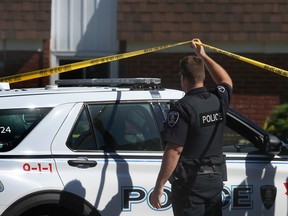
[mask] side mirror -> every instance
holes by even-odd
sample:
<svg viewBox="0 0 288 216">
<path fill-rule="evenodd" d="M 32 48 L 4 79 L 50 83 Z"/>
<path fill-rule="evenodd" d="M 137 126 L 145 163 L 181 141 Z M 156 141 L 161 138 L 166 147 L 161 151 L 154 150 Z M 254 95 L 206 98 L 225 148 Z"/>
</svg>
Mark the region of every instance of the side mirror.
<svg viewBox="0 0 288 216">
<path fill-rule="evenodd" d="M 283 145 L 285 145 L 279 138 L 271 134 L 268 134 L 266 145 L 266 151 L 268 154 L 272 154 L 275 155 L 279 154 L 282 148 L 282 147 L 286 147 Z M 288 148 L 288 145 L 287 146 Z"/>
<path fill-rule="evenodd" d="M 287 131 L 285 138 L 286 139 L 285 144 L 283 141 L 282 143 L 282 147 L 286 150 L 288 150 L 288 133 Z"/>
</svg>

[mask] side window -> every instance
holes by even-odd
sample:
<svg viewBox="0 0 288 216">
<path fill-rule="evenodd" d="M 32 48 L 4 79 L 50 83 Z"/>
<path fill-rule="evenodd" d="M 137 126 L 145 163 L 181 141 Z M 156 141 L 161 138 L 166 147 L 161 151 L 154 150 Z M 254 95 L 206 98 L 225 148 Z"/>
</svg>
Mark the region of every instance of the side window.
<svg viewBox="0 0 288 216">
<path fill-rule="evenodd" d="M 224 134 L 223 152 L 231 152 L 247 153 L 258 150 L 253 143 L 241 135 L 230 128 L 226 126 Z"/>
<path fill-rule="evenodd" d="M 117 104 L 89 105 L 88 108 L 92 119 L 98 145 L 99 149 L 106 150 L 119 150 L 152 151 L 162 151 L 162 146 L 159 131 L 157 127 L 153 113 L 151 109 L 151 105 L 147 103 L 143 104 L 136 103 L 134 104 Z"/>
<path fill-rule="evenodd" d="M 30 109 L 26 108 L 24 109 L 18 109 L 0 110 L 0 152 L 3 152 L 11 150 L 17 146 L 32 130 L 48 113 L 52 108 L 36 108 Z"/>
<path fill-rule="evenodd" d="M 66 144 L 70 149 L 75 150 L 97 150 L 97 146 L 94 137 L 86 110 L 82 108 L 82 111 L 77 120 L 70 134 Z"/>
</svg>

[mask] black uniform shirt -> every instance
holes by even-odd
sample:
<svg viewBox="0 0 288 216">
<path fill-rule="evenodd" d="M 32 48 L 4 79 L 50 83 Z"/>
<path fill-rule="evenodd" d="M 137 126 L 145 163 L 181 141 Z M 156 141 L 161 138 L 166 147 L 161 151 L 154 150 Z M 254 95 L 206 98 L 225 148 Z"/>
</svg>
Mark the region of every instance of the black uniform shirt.
<svg viewBox="0 0 288 216">
<path fill-rule="evenodd" d="M 215 90 L 211 91 L 207 91 L 205 87 L 194 89 L 186 93 L 184 97 L 171 106 L 167 119 L 167 123 L 163 138 L 165 143 L 166 142 L 177 144 L 184 146 L 186 146 L 181 154 L 188 155 L 193 158 L 198 157 L 205 150 L 207 151 L 205 156 L 220 154 L 222 150 L 223 133 L 225 125 L 226 114 L 230 101 L 232 90 L 228 84 L 224 83 L 216 86 Z M 211 142 L 211 137 L 214 131 L 218 131 L 213 135 L 213 139 Z M 223 125 L 219 127 L 215 126 L 219 123 Z M 206 150 L 209 148 L 210 153 Z"/>
</svg>

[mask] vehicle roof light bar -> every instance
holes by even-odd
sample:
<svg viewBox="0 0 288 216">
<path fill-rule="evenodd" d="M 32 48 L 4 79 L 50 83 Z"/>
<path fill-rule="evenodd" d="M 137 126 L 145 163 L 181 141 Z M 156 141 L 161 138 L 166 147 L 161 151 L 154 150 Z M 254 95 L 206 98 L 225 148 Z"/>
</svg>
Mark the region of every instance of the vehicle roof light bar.
<svg viewBox="0 0 288 216">
<path fill-rule="evenodd" d="M 6 90 L 10 89 L 10 87 L 9 83 L 5 82 L 0 82 L 0 90 Z"/>
<path fill-rule="evenodd" d="M 161 84 L 161 79 L 159 78 L 103 78 L 99 79 L 95 78 L 93 79 L 84 79 L 56 80 L 55 83 L 59 86 L 67 86 L 65 87 L 72 86 L 99 86 L 120 87 L 132 87 L 132 86 L 137 88 L 141 86 L 145 86 L 149 85 L 150 86 L 160 86 Z"/>
</svg>

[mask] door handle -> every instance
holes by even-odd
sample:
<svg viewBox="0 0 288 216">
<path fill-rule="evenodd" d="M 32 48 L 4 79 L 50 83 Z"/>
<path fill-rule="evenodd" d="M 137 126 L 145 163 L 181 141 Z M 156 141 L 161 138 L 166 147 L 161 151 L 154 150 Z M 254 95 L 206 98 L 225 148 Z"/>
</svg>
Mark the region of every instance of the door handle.
<svg viewBox="0 0 288 216">
<path fill-rule="evenodd" d="M 79 168 L 87 168 L 94 167 L 98 164 L 97 163 L 95 160 L 88 160 L 88 158 L 78 158 L 80 159 L 72 160 L 68 160 L 68 164 L 71 166 Z"/>
</svg>

